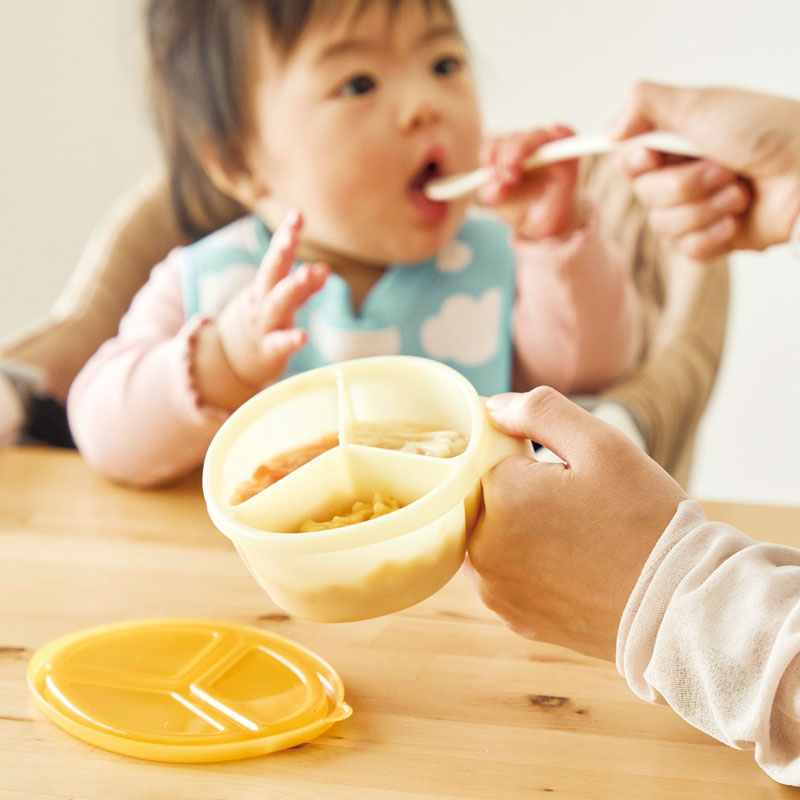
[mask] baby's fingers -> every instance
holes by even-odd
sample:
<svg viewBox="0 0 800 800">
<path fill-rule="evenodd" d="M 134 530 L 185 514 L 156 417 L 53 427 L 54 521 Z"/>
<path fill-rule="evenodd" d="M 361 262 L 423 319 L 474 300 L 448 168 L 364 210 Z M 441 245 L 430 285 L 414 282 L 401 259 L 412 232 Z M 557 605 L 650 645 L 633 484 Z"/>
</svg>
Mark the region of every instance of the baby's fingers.
<svg viewBox="0 0 800 800">
<path fill-rule="evenodd" d="M 282 279 L 289 273 L 293 264 L 295 254 L 299 241 L 299 235 L 303 222 L 302 216 L 298 210 L 291 210 L 279 225 L 261 262 L 254 283 L 254 290 L 261 295 L 265 295 Z"/>
<path fill-rule="evenodd" d="M 528 133 L 514 135 L 509 137 L 500 143 L 493 165 L 499 179 L 504 182 L 509 183 L 517 182 L 522 179 L 524 161 L 540 147 L 552 138 L 546 130 L 536 130 Z"/>
<path fill-rule="evenodd" d="M 264 383 L 268 383 L 278 378 L 285 371 L 287 362 L 295 353 L 304 347 L 307 341 L 307 334 L 304 330 L 296 328 L 285 330 L 278 330 L 267 333 L 261 341 L 260 348 L 264 373 Z"/>
<path fill-rule="evenodd" d="M 545 144 L 561 139 L 568 138 L 574 135 L 574 131 L 567 126 L 557 123 L 545 129 L 539 129 L 510 137 L 501 143 L 496 160 L 496 166 L 501 178 L 515 183 L 522 179 L 524 172 L 524 164 L 526 160 Z"/>
<path fill-rule="evenodd" d="M 281 280 L 270 292 L 264 306 L 265 317 L 263 325 L 264 330 L 289 327 L 293 323 L 294 315 L 308 300 L 311 296 L 322 288 L 330 272 L 329 266 L 322 264 L 316 264 L 312 265 L 304 264 L 292 273 Z"/>
<path fill-rule="evenodd" d="M 520 183 L 523 177 L 523 162 L 542 145 L 551 140 L 552 136 L 545 129 L 538 129 L 534 131 L 495 138 L 484 145 L 481 155 L 481 163 L 491 171 L 491 177 L 482 188 L 480 194 L 481 201 L 489 205 L 495 205 L 505 198 L 512 187 Z"/>
</svg>

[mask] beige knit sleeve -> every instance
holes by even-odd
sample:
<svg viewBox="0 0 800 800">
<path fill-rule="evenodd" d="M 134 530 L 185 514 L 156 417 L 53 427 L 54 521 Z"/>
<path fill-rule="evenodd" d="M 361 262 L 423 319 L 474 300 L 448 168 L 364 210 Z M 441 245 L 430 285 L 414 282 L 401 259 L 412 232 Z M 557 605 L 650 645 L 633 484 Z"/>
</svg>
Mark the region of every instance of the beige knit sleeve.
<svg viewBox="0 0 800 800">
<path fill-rule="evenodd" d="M 701 263 L 671 250 L 652 233 L 647 224 L 645 211 L 633 195 L 629 183 L 609 158 L 587 161 L 583 175 L 585 192 L 600 206 L 607 234 L 618 242 L 633 264 L 635 282 L 645 311 L 645 349 L 640 363 L 628 377 L 606 389 L 601 395 L 629 407 L 641 425 L 650 455 L 684 485 L 688 479 L 695 434 L 715 381 L 723 349 L 728 309 L 729 279 L 727 260 L 723 258 Z"/>
<path fill-rule="evenodd" d="M 103 342 L 116 334 L 119 322 L 139 288 L 146 282 L 152 267 L 162 261 L 172 248 L 185 242 L 175 221 L 165 177 L 159 171 L 148 176 L 114 205 L 92 234 L 68 283 L 46 318 L 0 344 L 1 357 L 27 363 L 41 370 L 47 391 L 64 402 L 72 380 Z"/>
</svg>

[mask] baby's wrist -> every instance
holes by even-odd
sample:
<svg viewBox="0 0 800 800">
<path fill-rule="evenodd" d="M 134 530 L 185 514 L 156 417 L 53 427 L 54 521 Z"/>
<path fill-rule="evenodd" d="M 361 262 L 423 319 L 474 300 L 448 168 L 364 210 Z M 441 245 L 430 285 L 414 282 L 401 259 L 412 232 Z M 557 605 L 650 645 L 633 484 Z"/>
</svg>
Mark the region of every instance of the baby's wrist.
<svg viewBox="0 0 800 800">
<path fill-rule="evenodd" d="M 591 214 L 591 204 L 583 198 L 575 197 L 570 212 L 565 215 L 563 223 L 556 228 L 551 230 L 544 234 L 536 230 L 535 226 L 527 224 L 527 218 L 514 228 L 515 237 L 519 240 L 531 242 L 558 240 L 566 241 L 575 234 L 585 229 L 590 222 Z"/>
<path fill-rule="evenodd" d="M 581 230 L 586 227 L 590 215 L 589 204 L 583 199 L 576 197 L 573 201 L 572 214 L 566 226 L 558 235 L 565 238 L 577 231 Z"/>
<path fill-rule="evenodd" d="M 233 411 L 256 393 L 260 387 L 249 383 L 241 378 L 234 368 L 227 353 L 217 324 L 213 320 L 199 331 L 195 353 L 195 371 L 198 393 L 203 403 L 213 407 Z"/>
</svg>

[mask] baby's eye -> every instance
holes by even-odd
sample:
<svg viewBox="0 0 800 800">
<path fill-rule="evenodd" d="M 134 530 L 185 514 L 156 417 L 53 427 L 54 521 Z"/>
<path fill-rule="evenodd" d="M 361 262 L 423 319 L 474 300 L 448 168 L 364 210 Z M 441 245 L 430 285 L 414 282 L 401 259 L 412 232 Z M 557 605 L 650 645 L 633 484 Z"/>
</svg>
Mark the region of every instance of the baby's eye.
<svg viewBox="0 0 800 800">
<path fill-rule="evenodd" d="M 451 75 L 460 71 L 463 66 L 463 59 L 456 56 L 446 56 L 436 60 L 433 65 L 433 72 L 438 75 Z"/>
<path fill-rule="evenodd" d="M 342 85 L 338 93 L 343 96 L 354 96 L 366 94 L 376 88 L 377 84 L 376 80 L 368 75 L 359 75 L 352 78 Z"/>
</svg>

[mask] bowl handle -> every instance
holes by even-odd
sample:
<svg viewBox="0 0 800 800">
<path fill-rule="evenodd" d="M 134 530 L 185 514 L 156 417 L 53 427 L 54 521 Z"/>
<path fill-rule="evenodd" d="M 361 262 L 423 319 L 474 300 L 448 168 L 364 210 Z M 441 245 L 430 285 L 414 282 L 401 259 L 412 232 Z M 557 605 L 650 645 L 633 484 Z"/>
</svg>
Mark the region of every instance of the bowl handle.
<svg viewBox="0 0 800 800">
<path fill-rule="evenodd" d="M 507 457 L 521 455 L 533 458 L 534 454 L 532 443 L 526 439 L 518 439 L 504 434 L 495 428 L 484 406 L 486 422 L 483 451 L 480 456 L 481 467 L 480 476 Z M 473 528 L 482 505 L 482 486 L 479 480 L 471 493 L 465 499 L 466 531 L 470 532 Z M 485 404 L 485 398 L 481 397 L 481 404 Z"/>
</svg>

